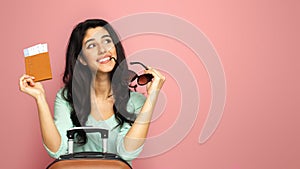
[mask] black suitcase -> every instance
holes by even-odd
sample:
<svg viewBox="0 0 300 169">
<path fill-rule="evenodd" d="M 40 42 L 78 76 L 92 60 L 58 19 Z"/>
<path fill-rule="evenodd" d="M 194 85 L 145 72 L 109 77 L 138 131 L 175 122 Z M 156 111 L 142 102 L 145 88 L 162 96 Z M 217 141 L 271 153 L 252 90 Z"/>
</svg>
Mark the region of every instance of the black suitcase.
<svg viewBox="0 0 300 169">
<path fill-rule="evenodd" d="M 132 168 L 127 162 L 117 155 L 116 154 L 108 153 L 107 150 L 107 146 L 108 130 L 100 128 L 94 127 L 76 127 L 72 128 L 67 131 L 68 143 L 68 154 L 60 156 L 59 158 L 55 160 L 49 165 L 48 165 L 46 169 L 132 169 Z M 74 136 L 78 131 L 82 131 L 83 129 L 86 133 L 90 133 L 99 132 L 101 135 L 103 148 L 103 152 L 78 152 L 74 153 L 73 150 L 73 146 Z"/>
</svg>

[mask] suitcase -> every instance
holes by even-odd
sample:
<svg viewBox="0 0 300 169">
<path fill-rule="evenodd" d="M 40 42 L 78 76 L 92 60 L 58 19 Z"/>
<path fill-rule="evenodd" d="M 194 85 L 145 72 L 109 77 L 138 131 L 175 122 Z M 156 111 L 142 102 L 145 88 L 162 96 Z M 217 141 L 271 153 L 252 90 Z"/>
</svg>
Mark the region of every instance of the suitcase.
<svg viewBox="0 0 300 169">
<path fill-rule="evenodd" d="M 96 127 L 75 127 L 67 130 L 68 144 L 68 154 L 62 155 L 57 159 L 52 162 L 52 163 L 48 165 L 46 169 L 132 169 L 130 165 L 124 160 L 116 154 L 110 153 L 107 152 L 107 146 L 108 130 Z M 73 153 L 73 146 L 75 133 L 83 130 L 87 133 L 99 132 L 102 138 L 102 142 L 103 152 L 79 152 Z"/>
</svg>

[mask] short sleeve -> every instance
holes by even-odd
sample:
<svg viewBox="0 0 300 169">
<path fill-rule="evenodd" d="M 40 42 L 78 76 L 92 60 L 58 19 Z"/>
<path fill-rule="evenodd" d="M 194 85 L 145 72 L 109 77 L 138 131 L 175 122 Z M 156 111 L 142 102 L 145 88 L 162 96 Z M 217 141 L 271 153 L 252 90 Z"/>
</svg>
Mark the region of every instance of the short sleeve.
<svg viewBox="0 0 300 169">
<path fill-rule="evenodd" d="M 140 147 L 134 151 L 130 151 L 130 152 L 125 149 L 124 142 L 124 138 L 131 127 L 132 126 L 127 123 L 124 123 L 124 124 L 120 130 L 119 134 L 117 138 L 117 149 L 118 155 L 120 155 L 122 159 L 129 161 L 133 160 L 134 159 L 139 155 L 143 148 L 143 146 Z M 143 95 L 139 93 L 135 92 L 131 92 L 130 97 L 128 104 L 128 111 L 132 113 L 138 114 L 143 106 L 146 99 L 147 98 Z"/>
<path fill-rule="evenodd" d="M 74 126 L 73 125 L 70 117 L 71 109 L 68 102 L 63 98 L 62 93 L 63 90 L 62 89 L 57 93 L 54 105 L 54 121 L 57 128 L 60 134 L 61 138 L 61 142 L 59 150 L 57 152 L 53 152 L 48 149 L 45 144 L 44 146 L 50 156 L 54 158 L 58 158 L 59 156 L 67 153 L 67 137 L 66 133 L 68 129 L 69 129 Z"/>
</svg>

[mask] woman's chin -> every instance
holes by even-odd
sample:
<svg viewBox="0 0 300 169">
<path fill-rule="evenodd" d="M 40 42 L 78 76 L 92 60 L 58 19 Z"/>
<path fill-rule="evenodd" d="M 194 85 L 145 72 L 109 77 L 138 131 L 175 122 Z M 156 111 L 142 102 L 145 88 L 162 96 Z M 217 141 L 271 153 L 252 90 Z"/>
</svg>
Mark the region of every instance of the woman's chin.
<svg viewBox="0 0 300 169">
<path fill-rule="evenodd" d="M 102 67 L 99 66 L 97 70 L 97 73 L 108 73 L 112 72 L 112 71 L 114 67 L 112 66 L 106 66 L 104 67 L 100 66 Z"/>
</svg>

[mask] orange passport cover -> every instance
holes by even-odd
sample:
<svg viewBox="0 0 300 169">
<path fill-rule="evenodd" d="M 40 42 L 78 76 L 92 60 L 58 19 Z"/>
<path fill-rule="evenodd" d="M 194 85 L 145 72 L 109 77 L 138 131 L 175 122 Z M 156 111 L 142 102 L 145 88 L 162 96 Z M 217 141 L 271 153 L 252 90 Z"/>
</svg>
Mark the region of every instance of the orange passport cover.
<svg viewBox="0 0 300 169">
<path fill-rule="evenodd" d="M 25 57 L 25 64 L 26 74 L 35 77 L 34 81 L 36 82 L 46 80 L 52 79 L 52 75 L 50 63 L 49 54 L 48 52 L 44 52 L 46 53 L 41 53 L 36 55 L 30 56 Z"/>
</svg>

